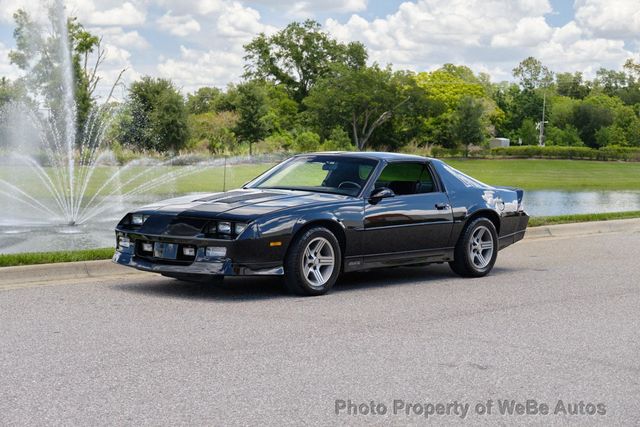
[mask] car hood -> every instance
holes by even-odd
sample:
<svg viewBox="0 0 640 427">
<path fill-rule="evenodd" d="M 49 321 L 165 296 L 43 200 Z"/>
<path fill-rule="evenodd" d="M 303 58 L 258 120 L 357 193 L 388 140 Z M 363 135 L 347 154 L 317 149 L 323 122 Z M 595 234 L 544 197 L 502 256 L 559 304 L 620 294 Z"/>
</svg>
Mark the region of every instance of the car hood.
<svg viewBox="0 0 640 427">
<path fill-rule="evenodd" d="M 221 193 L 201 194 L 186 196 L 162 201 L 143 207 L 140 211 L 151 215 L 155 214 L 171 216 L 181 216 L 195 218 L 218 218 L 248 220 L 267 214 L 284 209 L 309 205 L 348 200 L 349 196 L 311 192 L 282 190 L 240 189 Z"/>
</svg>

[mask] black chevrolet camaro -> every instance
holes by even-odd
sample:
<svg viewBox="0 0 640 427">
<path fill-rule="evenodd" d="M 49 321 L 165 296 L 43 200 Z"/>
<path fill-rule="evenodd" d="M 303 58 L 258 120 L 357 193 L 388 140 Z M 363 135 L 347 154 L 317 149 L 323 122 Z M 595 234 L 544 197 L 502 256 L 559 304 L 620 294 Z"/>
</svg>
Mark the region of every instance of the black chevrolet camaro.
<svg viewBox="0 0 640 427">
<path fill-rule="evenodd" d="M 117 248 L 113 260 L 119 264 L 184 280 L 221 280 L 225 276 L 282 275 L 288 289 L 298 294 L 320 295 L 331 289 L 341 273 L 383 267 L 448 262 L 454 272 L 464 277 L 479 277 L 488 274 L 495 263 L 498 251 L 523 238 L 529 217 L 522 209 L 523 190 L 486 185 L 435 159 L 391 153 L 320 153 L 299 155 L 282 162 L 239 189 L 226 192 L 184 197 L 157 203 L 127 214 L 116 227 Z"/>
</svg>

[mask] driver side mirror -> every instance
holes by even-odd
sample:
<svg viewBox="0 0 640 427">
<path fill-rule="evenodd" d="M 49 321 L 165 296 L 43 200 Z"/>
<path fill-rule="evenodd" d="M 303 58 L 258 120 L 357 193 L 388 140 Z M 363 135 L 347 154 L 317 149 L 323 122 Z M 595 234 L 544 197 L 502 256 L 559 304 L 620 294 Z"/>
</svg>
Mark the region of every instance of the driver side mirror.
<svg viewBox="0 0 640 427">
<path fill-rule="evenodd" d="M 395 197 L 395 195 L 394 191 L 387 187 L 382 187 L 373 190 L 369 197 L 369 201 L 372 203 L 376 203 L 383 199 L 388 198 Z"/>
</svg>

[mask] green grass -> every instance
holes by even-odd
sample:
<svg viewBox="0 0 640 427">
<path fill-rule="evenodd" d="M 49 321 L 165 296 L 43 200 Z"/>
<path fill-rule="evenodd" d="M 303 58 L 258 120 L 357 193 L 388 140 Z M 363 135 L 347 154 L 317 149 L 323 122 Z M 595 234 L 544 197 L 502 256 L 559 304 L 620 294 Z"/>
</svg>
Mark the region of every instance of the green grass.
<svg viewBox="0 0 640 427">
<path fill-rule="evenodd" d="M 624 212 L 599 213 L 595 214 L 581 214 L 543 217 L 532 217 L 529 222 L 529 227 L 534 227 L 548 225 L 573 223 L 599 221 L 604 221 L 621 219 L 640 218 L 640 211 L 628 211 Z"/>
<path fill-rule="evenodd" d="M 445 160 L 454 167 L 477 179 L 492 185 L 502 185 L 519 187 L 528 190 L 640 190 L 640 163 L 628 162 L 610 162 L 571 160 L 515 159 L 503 160 L 456 160 Z"/>
<path fill-rule="evenodd" d="M 97 249 L 71 251 L 42 252 L 9 254 L 0 254 L 0 267 L 17 266 L 41 264 L 70 262 L 85 261 L 110 259 L 114 253 L 114 248 L 103 248 Z"/>
</svg>

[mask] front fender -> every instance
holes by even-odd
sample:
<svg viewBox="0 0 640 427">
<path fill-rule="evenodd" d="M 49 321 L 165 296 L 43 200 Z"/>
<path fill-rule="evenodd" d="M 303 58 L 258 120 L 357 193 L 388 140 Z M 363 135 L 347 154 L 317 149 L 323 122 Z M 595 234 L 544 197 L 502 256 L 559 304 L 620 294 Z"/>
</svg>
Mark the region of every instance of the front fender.
<svg viewBox="0 0 640 427">
<path fill-rule="evenodd" d="M 314 222 L 321 222 L 328 221 L 340 227 L 345 232 L 345 226 L 342 219 L 341 219 L 331 212 L 324 212 L 322 213 L 318 213 L 311 215 L 303 215 L 299 217 L 293 226 L 290 234 L 294 235 L 307 225 Z"/>
</svg>

